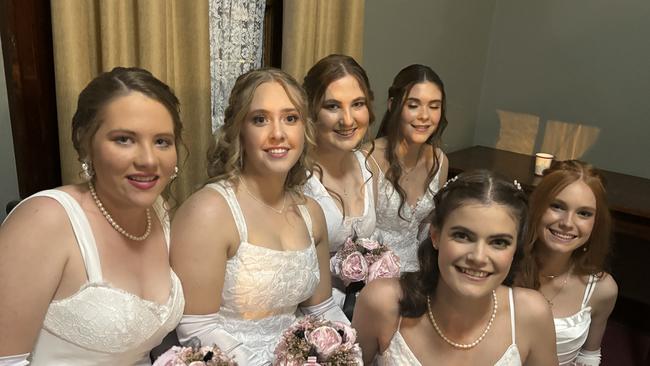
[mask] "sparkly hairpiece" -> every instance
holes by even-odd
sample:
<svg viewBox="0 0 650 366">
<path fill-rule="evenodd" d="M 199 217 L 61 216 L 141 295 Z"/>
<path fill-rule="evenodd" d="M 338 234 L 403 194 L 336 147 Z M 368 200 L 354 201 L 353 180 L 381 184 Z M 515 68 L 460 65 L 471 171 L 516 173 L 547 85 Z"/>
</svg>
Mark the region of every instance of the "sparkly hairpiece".
<svg viewBox="0 0 650 366">
<path fill-rule="evenodd" d="M 518 181 L 518 180 L 515 179 L 513 182 L 513 185 L 520 191 L 522 191 L 522 189 L 521 185 Z"/>
<path fill-rule="evenodd" d="M 445 182 L 442 188 L 443 189 L 447 188 L 448 185 L 454 182 L 458 179 L 458 175 L 456 175 Z"/>
</svg>

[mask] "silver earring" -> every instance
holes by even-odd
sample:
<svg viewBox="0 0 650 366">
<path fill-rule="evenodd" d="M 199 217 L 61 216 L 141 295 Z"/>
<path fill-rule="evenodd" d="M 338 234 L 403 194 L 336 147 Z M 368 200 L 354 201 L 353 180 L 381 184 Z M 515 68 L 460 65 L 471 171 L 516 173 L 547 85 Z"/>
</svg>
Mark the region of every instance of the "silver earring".
<svg viewBox="0 0 650 366">
<path fill-rule="evenodd" d="M 82 177 L 85 181 L 89 181 L 94 177 L 95 173 L 90 162 L 86 161 L 81 162 L 82 173 Z"/>
<path fill-rule="evenodd" d="M 583 252 L 587 252 L 588 248 L 587 245 L 583 245 L 582 250 Z"/>
<path fill-rule="evenodd" d="M 174 169 L 174 173 L 170 176 L 170 180 L 173 180 L 177 178 L 178 176 L 179 169 L 178 166 L 175 166 Z"/>
</svg>

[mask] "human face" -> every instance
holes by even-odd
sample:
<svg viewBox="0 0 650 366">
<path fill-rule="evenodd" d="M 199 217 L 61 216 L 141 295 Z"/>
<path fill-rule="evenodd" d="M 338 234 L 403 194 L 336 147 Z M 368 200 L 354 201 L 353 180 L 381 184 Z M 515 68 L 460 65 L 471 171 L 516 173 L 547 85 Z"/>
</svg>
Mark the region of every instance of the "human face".
<svg viewBox="0 0 650 366">
<path fill-rule="evenodd" d="M 585 244 L 589 239 L 594 226 L 596 211 L 596 199 L 592 190 L 581 179 L 570 184 L 561 191 L 550 204 L 543 215 L 538 228 L 539 236 L 546 249 L 556 252 L 570 253 Z"/>
<path fill-rule="evenodd" d="M 402 109 L 400 125 L 400 130 L 402 135 L 406 141 L 411 144 L 421 144 L 425 143 L 438 127 L 440 121 L 442 109 L 442 94 L 440 89 L 436 84 L 427 81 L 413 85 Z"/>
<path fill-rule="evenodd" d="M 175 139 L 172 116 L 162 104 L 138 92 L 132 92 L 125 96 L 121 96 L 111 101 L 102 109 L 100 125 L 91 142 L 91 159 L 95 172 L 95 185 L 99 196 L 105 204 L 127 208 L 147 208 L 151 206 L 170 180 L 177 162 L 177 153 L 174 145 Z"/>
<path fill-rule="evenodd" d="M 480 297 L 488 295 L 501 284 L 508 274 L 516 249 L 517 223 L 508 207 L 497 204 L 491 204 L 485 205 L 474 201 L 470 201 L 453 210 L 448 216 L 440 232 L 432 228 L 432 240 L 439 253 L 438 262 L 441 277 L 440 288 L 447 288 L 458 295 L 474 297 Z"/>
<path fill-rule="evenodd" d="M 367 105 L 367 98 L 357 80 L 352 75 L 347 75 L 330 83 L 326 90 L 317 118 L 318 138 L 318 145 L 320 149 L 335 149 L 345 151 L 351 151 L 357 147 L 367 132 L 369 121 L 369 113 Z"/>
<path fill-rule="evenodd" d="M 286 175 L 299 159 L 303 150 L 305 135 L 305 127 L 298 111 L 289 98 L 283 87 L 278 82 L 267 82 L 262 84 L 256 89 L 242 128 L 241 137 L 244 150 L 244 172 L 252 174 L 279 174 Z"/>
</svg>

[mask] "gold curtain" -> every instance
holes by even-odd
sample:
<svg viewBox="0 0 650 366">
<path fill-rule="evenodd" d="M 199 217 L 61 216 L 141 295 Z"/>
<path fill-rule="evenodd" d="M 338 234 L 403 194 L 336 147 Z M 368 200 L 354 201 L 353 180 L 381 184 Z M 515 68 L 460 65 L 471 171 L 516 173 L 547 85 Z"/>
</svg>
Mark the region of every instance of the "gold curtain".
<svg viewBox="0 0 650 366">
<path fill-rule="evenodd" d="M 52 0 L 51 5 L 53 33 L 55 75 L 63 183 L 79 182 L 80 165 L 71 143 L 71 120 L 75 110 L 78 94 L 95 76 L 116 66 L 137 66 L 148 70 L 172 87 L 181 103 L 181 116 L 184 126 L 183 140 L 189 151 L 189 158 L 186 153 L 179 156 L 179 177 L 175 184 L 174 195 L 177 200 L 182 200 L 206 179 L 206 153 L 211 136 L 208 10 L 208 0 L 122 0 L 100 1 L 76 0 Z"/>
<path fill-rule="evenodd" d="M 360 64 L 362 60 L 364 17 L 364 6 L 365 0 L 284 0 L 282 55 L 282 68 L 301 82 L 305 74 L 314 63 L 323 57 L 333 53 L 345 54 L 354 57 Z"/>
</svg>

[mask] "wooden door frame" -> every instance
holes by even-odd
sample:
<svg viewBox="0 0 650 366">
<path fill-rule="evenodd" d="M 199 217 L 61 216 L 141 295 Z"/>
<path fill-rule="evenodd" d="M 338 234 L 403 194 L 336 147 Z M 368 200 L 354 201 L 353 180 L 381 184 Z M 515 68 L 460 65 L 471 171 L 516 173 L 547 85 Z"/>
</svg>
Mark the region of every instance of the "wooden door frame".
<svg viewBox="0 0 650 366">
<path fill-rule="evenodd" d="M 20 197 L 24 198 L 38 191 L 55 187 L 61 185 L 61 174 L 55 87 L 50 2 L 43 0 L 0 0 L 0 31 L 5 69 L 10 117 Z"/>
</svg>

